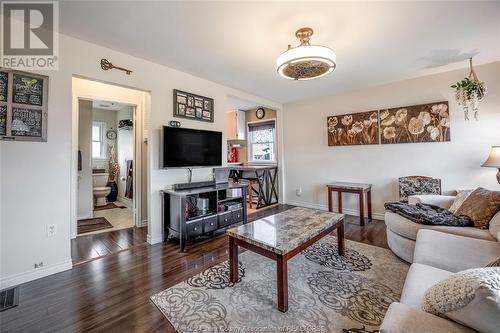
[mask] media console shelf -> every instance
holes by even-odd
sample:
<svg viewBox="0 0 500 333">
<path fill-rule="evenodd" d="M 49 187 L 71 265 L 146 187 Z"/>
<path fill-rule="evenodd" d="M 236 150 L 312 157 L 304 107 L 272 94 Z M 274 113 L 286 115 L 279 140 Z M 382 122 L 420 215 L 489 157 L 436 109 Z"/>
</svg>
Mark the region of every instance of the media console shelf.
<svg viewBox="0 0 500 333">
<path fill-rule="evenodd" d="M 212 235 L 217 230 L 239 223 L 247 223 L 246 198 L 247 184 L 227 183 L 205 187 L 179 190 L 169 189 L 162 190 L 162 212 L 164 227 L 164 242 L 170 236 L 177 237 L 180 241 L 180 249 L 182 253 L 185 248 L 187 240 L 204 235 Z M 200 198 L 208 200 L 208 208 L 206 212 L 195 211 L 192 205 L 196 206 L 196 200 Z M 241 208 L 236 208 L 228 210 L 224 210 L 226 206 L 230 206 L 233 202 L 236 206 L 240 204 Z M 232 192 L 241 192 L 236 194 Z"/>
</svg>

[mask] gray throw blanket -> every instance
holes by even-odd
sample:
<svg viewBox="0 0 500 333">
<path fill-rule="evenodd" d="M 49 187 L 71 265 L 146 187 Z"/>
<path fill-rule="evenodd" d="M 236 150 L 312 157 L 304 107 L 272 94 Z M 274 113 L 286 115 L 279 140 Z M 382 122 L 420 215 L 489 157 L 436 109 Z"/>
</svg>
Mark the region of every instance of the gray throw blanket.
<svg viewBox="0 0 500 333">
<path fill-rule="evenodd" d="M 384 205 L 386 210 L 393 212 L 410 220 L 418 224 L 463 227 L 474 226 L 472 221 L 467 215 L 455 215 L 446 209 L 434 205 L 418 203 L 416 205 L 412 205 L 405 203 L 396 202 L 392 203 L 387 203 Z"/>
</svg>

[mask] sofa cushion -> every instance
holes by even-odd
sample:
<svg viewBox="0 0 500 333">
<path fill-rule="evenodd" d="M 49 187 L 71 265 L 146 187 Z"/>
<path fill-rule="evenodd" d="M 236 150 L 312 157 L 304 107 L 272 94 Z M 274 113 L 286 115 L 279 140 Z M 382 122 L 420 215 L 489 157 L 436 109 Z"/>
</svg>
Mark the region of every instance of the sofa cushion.
<svg viewBox="0 0 500 333">
<path fill-rule="evenodd" d="M 500 237 L 498 237 L 498 235 L 500 232 L 500 211 L 496 213 L 490 221 L 489 224 L 489 228 L 490 234 L 494 237 L 500 242 Z"/>
<path fill-rule="evenodd" d="M 404 285 L 401 297 L 401 303 L 420 309 L 423 296 L 427 290 L 437 282 L 444 280 L 454 273 L 440 269 L 425 265 L 415 263 L 410 266 Z"/>
<path fill-rule="evenodd" d="M 450 212 L 455 213 L 463 203 L 473 191 L 474 190 L 462 190 L 464 191 L 459 191 L 454 200 L 452 204 L 449 209 Z"/>
<path fill-rule="evenodd" d="M 457 333 L 476 333 L 478 332 L 467 327 L 454 322 L 428 313 L 405 304 L 394 302 L 389 306 L 379 331 L 381 333 Z M 355 331 L 358 332 L 369 332 L 364 330 Z"/>
<path fill-rule="evenodd" d="M 500 267 L 500 258 L 497 259 L 487 264 L 485 267 Z"/>
<path fill-rule="evenodd" d="M 475 227 L 487 229 L 490 221 L 493 217 L 500 209 L 500 191 L 492 191 L 482 188 L 478 188 L 472 192 L 455 213 L 458 215 L 465 215 L 470 217 L 473 221 Z"/>
<path fill-rule="evenodd" d="M 483 267 L 492 261 L 500 257 L 500 243 L 494 241 L 477 239 L 440 232 L 433 230 L 421 230 L 418 232 L 413 261 L 415 263 L 423 264 L 453 272 L 456 272 L 472 268 Z"/>
<path fill-rule="evenodd" d="M 408 197 L 408 203 L 411 204 L 421 203 L 434 205 L 442 208 L 449 209 L 455 199 L 455 196 L 441 195 L 413 195 Z"/>
<path fill-rule="evenodd" d="M 427 312 L 437 315 L 446 317 L 452 320 L 482 332 L 489 333 L 496 333 L 500 327 L 500 267 L 491 267 L 466 270 L 452 275 L 446 279 L 437 283 L 425 292 L 422 302 L 422 309 Z"/>
<path fill-rule="evenodd" d="M 422 229 L 428 229 L 433 230 L 480 239 L 492 240 L 496 240 L 496 238 L 492 236 L 488 230 L 479 229 L 474 227 L 460 227 L 440 226 L 424 225 L 415 223 L 393 212 L 385 211 L 385 221 L 387 228 L 397 234 L 409 239 L 416 240 L 417 232 Z"/>
</svg>

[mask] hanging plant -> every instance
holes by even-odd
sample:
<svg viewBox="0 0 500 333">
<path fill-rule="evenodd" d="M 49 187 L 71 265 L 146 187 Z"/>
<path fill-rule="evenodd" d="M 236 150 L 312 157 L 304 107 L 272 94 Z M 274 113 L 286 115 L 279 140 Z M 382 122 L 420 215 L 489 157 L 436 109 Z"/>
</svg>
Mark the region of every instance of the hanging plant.
<svg viewBox="0 0 500 333">
<path fill-rule="evenodd" d="M 472 57 L 469 60 L 470 67 L 470 71 L 469 76 L 460 81 L 450 87 L 455 89 L 455 98 L 458 104 L 464 111 L 465 119 L 469 121 L 469 112 L 474 112 L 474 118 L 478 121 L 478 115 L 479 101 L 483 98 L 487 91 L 485 83 L 479 80 L 472 66 Z"/>
</svg>

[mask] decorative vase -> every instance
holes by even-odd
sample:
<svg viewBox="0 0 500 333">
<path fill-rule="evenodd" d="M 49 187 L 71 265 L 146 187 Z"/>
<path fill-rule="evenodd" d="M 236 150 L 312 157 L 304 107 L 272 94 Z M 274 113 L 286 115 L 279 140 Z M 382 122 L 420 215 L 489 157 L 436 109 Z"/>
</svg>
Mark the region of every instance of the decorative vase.
<svg viewBox="0 0 500 333">
<path fill-rule="evenodd" d="M 111 192 L 110 193 L 107 197 L 107 201 L 110 202 L 115 202 L 117 199 L 118 193 L 118 189 L 117 184 L 115 181 L 111 181 L 109 182 L 108 182 L 107 186 L 111 188 Z"/>
</svg>

